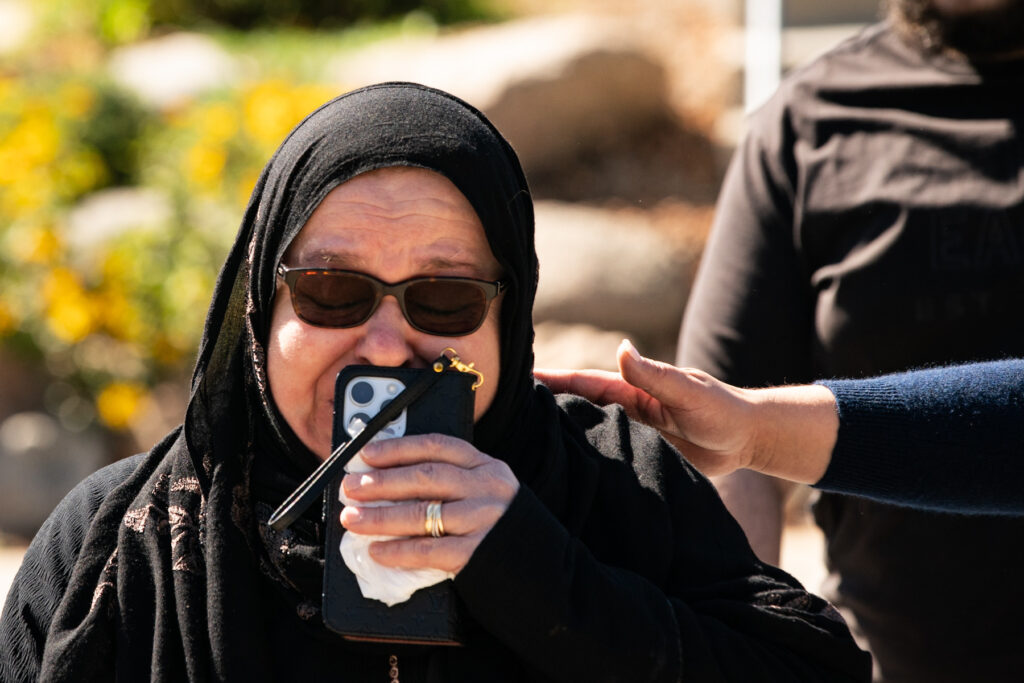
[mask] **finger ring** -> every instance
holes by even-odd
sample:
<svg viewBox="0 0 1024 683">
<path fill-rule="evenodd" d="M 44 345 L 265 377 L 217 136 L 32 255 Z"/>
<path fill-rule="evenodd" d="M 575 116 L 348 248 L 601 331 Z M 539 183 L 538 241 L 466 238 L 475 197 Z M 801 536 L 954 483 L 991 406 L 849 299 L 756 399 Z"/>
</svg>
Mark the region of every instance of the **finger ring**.
<svg viewBox="0 0 1024 683">
<path fill-rule="evenodd" d="M 437 538 L 445 535 L 444 526 L 442 520 L 442 500 L 429 501 L 426 509 L 425 530 L 426 534 L 432 537 Z"/>
</svg>

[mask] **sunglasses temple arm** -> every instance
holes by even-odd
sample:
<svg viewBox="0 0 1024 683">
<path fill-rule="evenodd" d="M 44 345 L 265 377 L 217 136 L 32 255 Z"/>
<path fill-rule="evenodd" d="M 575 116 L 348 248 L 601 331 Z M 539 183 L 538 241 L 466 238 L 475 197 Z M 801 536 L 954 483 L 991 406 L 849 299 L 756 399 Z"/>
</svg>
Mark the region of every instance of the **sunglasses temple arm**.
<svg viewBox="0 0 1024 683">
<path fill-rule="evenodd" d="M 286 529 L 316 500 L 321 496 L 323 491 L 355 453 L 362 449 L 381 429 L 396 418 L 409 405 L 417 399 L 439 380 L 448 360 L 445 356 L 441 356 L 432 363 L 432 368 L 425 372 L 381 410 L 358 435 L 351 440 L 339 445 L 323 463 L 304 481 L 293 491 L 271 516 L 268 523 L 271 528 L 280 532 Z"/>
</svg>

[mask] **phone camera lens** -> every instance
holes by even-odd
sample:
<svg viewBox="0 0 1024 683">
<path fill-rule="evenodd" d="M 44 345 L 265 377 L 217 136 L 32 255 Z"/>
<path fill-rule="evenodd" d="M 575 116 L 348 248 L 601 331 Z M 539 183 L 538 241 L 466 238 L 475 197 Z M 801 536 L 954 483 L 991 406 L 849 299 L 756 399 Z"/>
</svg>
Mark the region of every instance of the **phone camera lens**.
<svg viewBox="0 0 1024 683">
<path fill-rule="evenodd" d="M 382 412 L 393 400 L 389 398 L 384 400 L 383 400 L 381 404 L 380 409 Z M 388 424 L 390 425 L 395 425 L 401 418 L 401 414 Z"/>
<path fill-rule="evenodd" d="M 354 384 L 351 389 L 351 395 L 354 402 L 360 405 L 367 405 L 373 400 L 374 394 L 374 390 L 371 384 L 365 381 L 361 381 Z"/>
<path fill-rule="evenodd" d="M 349 423 L 349 427 L 359 427 L 360 431 L 369 423 L 371 419 L 370 416 L 364 413 L 357 413 L 350 418 Z"/>
</svg>

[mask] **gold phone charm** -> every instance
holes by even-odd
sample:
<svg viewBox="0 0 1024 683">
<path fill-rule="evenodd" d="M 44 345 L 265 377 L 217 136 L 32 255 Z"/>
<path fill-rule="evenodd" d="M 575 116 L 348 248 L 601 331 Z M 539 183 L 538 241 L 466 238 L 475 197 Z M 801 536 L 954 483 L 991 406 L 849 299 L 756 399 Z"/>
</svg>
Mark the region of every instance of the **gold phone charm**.
<svg viewBox="0 0 1024 683">
<path fill-rule="evenodd" d="M 450 367 L 462 372 L 474 375 L 477 379 L 471 387 L 474 391 L 480 387 L 484 382 L 484 377 L 481 371 L 477 370 L 472 362 L 467 364 L 462 361 L 456 351 L 452 347 L 447 347 L 442 352 L 442 356 L 448 359 Z M 435 372 L 442 372 L 445 366 L 439 360 L 434 363 L 433 368 Z"/>
</svg>

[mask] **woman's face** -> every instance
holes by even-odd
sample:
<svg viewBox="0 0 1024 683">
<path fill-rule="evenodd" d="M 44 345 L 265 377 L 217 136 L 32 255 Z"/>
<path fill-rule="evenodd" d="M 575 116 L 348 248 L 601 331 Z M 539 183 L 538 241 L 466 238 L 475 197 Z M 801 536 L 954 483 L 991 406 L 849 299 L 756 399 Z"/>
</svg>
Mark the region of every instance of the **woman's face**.
<svg viewBox="0 0 1024 683">
<path fill-rule="evenodd" d="M 445 176 L 422 169 L 401 167 L 370 171 L 341 184 L 326 196 L 289 247 L 282 262 L 288 267 L 337 268 L 362 272 L 393 284 L 417 276 L 459 276 L 493 281 L 501 278 L 500 267 L 490 250 L 481 222 L 466 198 Z M 475 419 L 479 419 L 493 401 L 499 378 L 500 355 L 499 344 L 500 296 L 493 302 L 481 328 L 463 337 L 440 337 L 412 329 L 394 297 L 385 296 L 372 316 L 359 327 L 336 329 L 311 326 L 295 316 L 287 285 L 278 277 L 267 347 L 267 369 L 272 397 L 285 420 L 306 446 L 322 459 L 330 455 L 335 377 L 342 368 L 354 364 L 419 368 L 428 366 L 447 346 L 455 349 L 465 363 L 473 362 L 486 379 L 475 395 Z"/>
</svg>

